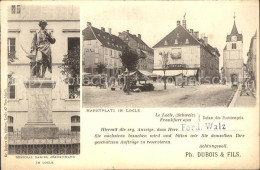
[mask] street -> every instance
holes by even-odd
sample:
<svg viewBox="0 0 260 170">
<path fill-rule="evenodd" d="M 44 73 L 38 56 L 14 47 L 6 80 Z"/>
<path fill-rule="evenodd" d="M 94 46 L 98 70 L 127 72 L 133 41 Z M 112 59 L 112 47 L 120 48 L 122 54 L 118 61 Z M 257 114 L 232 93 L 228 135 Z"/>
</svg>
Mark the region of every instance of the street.
<svg viewBox="0 0 260 170">
<path fill-rule="evenodd" d="M 237 99 L 236 97 L 234 104 L 233 108 L 234 107 L 252 107 L 256 106 L 256 99 L 257 98 L 253 97 L 252 93 L 249 92 L 249 95 L 244 94 L 240 96 L 241 90 L 240 88 L 238 91 Z"/>
<path fill-rule="evenodd" d="M 116 91 L 111 91 L 110 88 L 104 89 L 100 89 L 99 87 L 89 86 L 83 86 L 82 89 L 83 96 L 82 97 L 82 106 L 86 108 L 99 107 L 97 108 L 118 107 L 135 107 L 144 108 L 167 107 L 227 107 L 231 97 L 234 93 L 230 86 L 222 85 L 217 84 L 217 85 L 210 84 L 208 85 L 186 86 L 183 88 L 168 84 L 166 90 L 163 89 L 163 84 L 154 83 L 155 89 L 154 91 L 137 93 L 131 92 L 129 96 L 121 90 L 117 86 Z"/>
</svg>

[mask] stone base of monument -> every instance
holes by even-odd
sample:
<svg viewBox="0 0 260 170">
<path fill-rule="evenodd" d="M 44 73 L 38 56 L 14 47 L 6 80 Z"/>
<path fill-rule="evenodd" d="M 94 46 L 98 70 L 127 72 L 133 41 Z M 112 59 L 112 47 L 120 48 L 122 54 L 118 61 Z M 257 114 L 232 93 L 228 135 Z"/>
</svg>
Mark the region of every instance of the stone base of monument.
<svg viewBox="0 0 260 170">
<path fill-rule="evenodd" d="M 27 90 L 28 100 L 28 117 L 27 115 L 28 120 L 24 127 L 21 128 L 21 138 L 24 139 L 54 139 L 58 138 L 58 127 L 56 127 L 52 120 L 52 90 L 55 86 L 56 82 L 49 79 L 43 78 L 32 78 L 24 82 L 24 84 Z"/>
<path fill-rule="evenodd" d="M 58 126 L 57 128 L 55 125 L 56 124 L 45 124 L 47 123 L 42 124 L 36 123 L 38 124 L 31 124 L 27 123 L 24 127 L 21 128 L 21 138 L 24 139 L 57 139 L 59 136 L 58 132 L 59 132 Z"/>
</svg>

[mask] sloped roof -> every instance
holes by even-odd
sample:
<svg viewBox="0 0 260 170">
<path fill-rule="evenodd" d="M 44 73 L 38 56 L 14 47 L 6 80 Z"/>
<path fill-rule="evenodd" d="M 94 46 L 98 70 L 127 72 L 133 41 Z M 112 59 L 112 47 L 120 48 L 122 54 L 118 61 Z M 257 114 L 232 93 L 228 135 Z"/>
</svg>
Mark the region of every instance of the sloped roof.
<svg viewBox="0 0 260 170">
<path fill-rule="evenodd" d="M 189 42 L 190 43 L 186 45 L 200 45 L 200 44 L 197 39 L 190 34 L 182 25 L 180 25 L 177 27 L 171 32 L 161 40 L 155 45 L 152 47 L 155 48 L 169 46 L 180 46 L 185 45 L 186 40 L 187 38 Z M 178 44 L 175 44 L 175 41 L 177 38 Z"/>
<path fill-rule="evenodd" d="M 210 50 L 211 54 L 213 52 L 216 52 L 217 55 L 220 56 L 220 54 L 217 48 L 212 47 L 210 44 L 207 44 L 206 48 L 207 46 L 208 50 Z"/>
<path fill-rule="evenodd" d="M 83 41 L 88 40 L 92 40 L 96 39 L 95 34 L 94 36 L 92 29 L 91 31 L 91 27 L 88 27 L 82 31 L 83 39 Z"/>
<path fill-rule="evenodd" d="M 172 47 L 177 46 L 175 47 L 186 45 L 188 46 L 193 45 L 199 45 L 209 52 L 210 53 L 214 55 L 213 52 L 216 52 L 217 55 L 220 56 L 219 52 L 217 48 L 213 48 L 210 44 L 206 44 L 203 39 L 198 39 L 193 36 L 181 25 L 180 25 L 177 27 L 165 37 L 154 46 L 153 48 L 165 47 L 169 46 Z M 186 44 L 186 39 L 188 39 L 189 44 Z M 175 44 L 175 40 L 177 39 L 178 44 Z"/>
<path fill-rule="evenodd" d="M 226 42 L 231 41 L 231 37 L 233 36 L 237 36 L 237 41 L 243 41 L 243 35 L 238 33 L 238 32 L 235 21 L 234 22 L 233 27 L 231 31 L 231 34 L 229 35 L 227 35 L 226 40 Z"/>
<path fill-rule="evenodd" d="M 120 38 L 114 35 L 96 28 L 92 26 L 88 26 L 87 28 L 82 31 L 83 36 L 83 40 L 89 40 L 98 39 L 101 43 L 104 46 L 113 49 L 121 51 L 123 50 L 125 46 L 127 46 Z"/>
<path fill-rule="evenodd" d="M 237 35 L 238 33 L 238 32 L 235 21 L 234 22 L 233 27 L 230 35 Z"/>
<path fill-rule="evenodd" d="M 220 56 L 220 54 L 217 48 L 212 47 L 209 43 L 204 43 L 206 42 L 202 39 L 198 39 L 198 40 L 200 43 L 201 47 L 202 47 L 207 51 L 213 55 L 215 55 L 216 54 L 218 56 Z M 215 54 L 214 53 L 215 51 Z"/>
<path fill-rule="evenodd" d="M 126 33 L 137 42 L 140 44 L 141 44 L 147 47 L 147 50 L 145 51 L 153 52 L 153 49 L 152 49 L 141 39 L 135 36 L 130 33 Z"/>
</svg>

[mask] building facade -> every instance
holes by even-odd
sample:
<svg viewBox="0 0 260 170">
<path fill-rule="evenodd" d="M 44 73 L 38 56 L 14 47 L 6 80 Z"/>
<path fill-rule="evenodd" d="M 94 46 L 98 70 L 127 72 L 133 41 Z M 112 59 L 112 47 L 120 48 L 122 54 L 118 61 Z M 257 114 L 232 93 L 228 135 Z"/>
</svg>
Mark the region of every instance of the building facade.
<svg viewBox="0 0 260 170">
<path fill-rule="evenodd" d="M 154 73 L 157 74 L 162 75 L 162 54 L 167 52 L 168 56 L 168 65 L 166 69 L 166 76 L 175 76 L 181 74 L 187 77 L 191 76 L 195 77 L 202 82 L 211 82 L 214 77 L 219 77 L 219 57 L 220 55 L 217 48 L 213 48 L 208 42 L 208 38 L 203 33 L 200 39 L 198 30 L 194 32 L 193 29 L 186 29 L 186 19 L 184 18 L 181 25 L 180 21 L 177 21 L 177 27 L 165 37 L 161 40 L 153 47 L 154 51 Z"/>
<path fill-rule="evenodd" d="M 235 21 L 234 19 L 233 29 L 232 27 L 231 33 L 226 37 L 226 45 L 223 51 L 223 77 L 225 80 L 225 82 L 242 82 L 243 80 L 243 35 L 238 33 L 238 32 Z"/>
<path fill-rule="evenodd" d="M 118 36 L 133 50 L 136 51 L 139 56 L 139 61 L 137 67 L 137 69 L 142 70 L 149 71 L 147 72 L 152 72 L 154 64 L 154 54 L 153 49 L 150 48 L 141 38 L 141 34 L 138 34 L 138 36 L 135 35 L 130 33 L 129 30 L 121 32 Z"/>
<path fill-rule="evenodd" d="M 41 28 L 38 26 L 39 20 L 46 20 L 48 24 L 46 30 L 51 31 L 56 40 L 56 43 L 51 45 L 52 53 L 52 75 L 46 70 L 46 77 L 51 77 L 51 79 L 56 81 L 56 85 L 52 92 L 52 101 L 53 123 L 61 129 L 69 129 L 72 131 L 79 131 L 80 113 L 80 102 L 79 97 L 70 95 L 70 91 L 72 90 L 72 86 L 66 83 L 66 77 L 63 76 L 59 67 L 63 62 L 64 55 L 68 54 L 68 51 L 73 48 L 80 45 L 80 26 L 79 7 L 73 6 L 49 6 L 27 5 L 12 5 L 8 7 L 8 54 L 8 69 L 9 77 L 11 80 L 8 89 L 8 129 L 10 132 L 20 130 L 27 123 L 28 105 L 28 95 L 23 81 L 30 79 L 30 60 L 26 56 L 30 53 L 31 43 L 35 32 Z"/>
<path fill-rule="evenodd" d="M 257 72 L 256 62 L 257 54 L 257 33 L 255 33 L 255 34 L 251 39 L 249 50 L 247 54 L 248 57 L 247 62 L 247 69 L 249 76 L 249 82 L 250 88 L 255 94 L 256 90 L 256 86 L 257 88 L 256 84 Z"/>
<path fill-rule="evenodd" d="M 82 31 L 83 37 L 83 68 L 85 73 L 98 74 L 97 66 L 100 62 L 106 66 L 104 73 L 106 73 L 108 77 L 113 77 L 121 74 L 123 70 L 122 69 L 122 63 L 120 57 L 120 55 L 124 49 L 126 45 L 119 37 L 114 35 L 111 33 L 112 29 L 110 27 L 106 33 L 104 26 L 100 28 L 102 29 L 98 29 L 92 26 L 91 22 L 87 22 L 87 28 Z"/>
</svg>

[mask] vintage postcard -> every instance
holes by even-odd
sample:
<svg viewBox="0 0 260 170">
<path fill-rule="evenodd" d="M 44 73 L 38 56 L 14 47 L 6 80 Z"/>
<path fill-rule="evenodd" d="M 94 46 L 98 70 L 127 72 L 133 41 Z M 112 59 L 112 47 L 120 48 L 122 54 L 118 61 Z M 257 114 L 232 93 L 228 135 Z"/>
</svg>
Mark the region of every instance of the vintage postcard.
<svg viewBox="0 0 260 170">
<path fill-rule="evenodd" d="M 1 9 L 1 153 L 2 169 L 259 169 L 259 1 L 100 1 L 68 1 L 42 2 L 1 2 Z"/>
<path fill-rule="evenodd" d="M 79 79 L 80 67 L 80 14 L 79 6 L 71 5 L 13 5 L 6 5 L 7 13 L 7 38 L 6 55 L 7 69 L 2 73 L 6 79 L 7 87 L 4 92 L 8 101 L 7 125 L 8 139 L 8 155 L 59 155 L 64 154 L 69 155 L 80 154 L 80 95 L 79 85 L 76 80 Z"/>
</svg>

